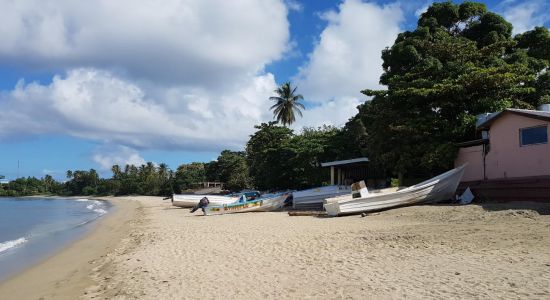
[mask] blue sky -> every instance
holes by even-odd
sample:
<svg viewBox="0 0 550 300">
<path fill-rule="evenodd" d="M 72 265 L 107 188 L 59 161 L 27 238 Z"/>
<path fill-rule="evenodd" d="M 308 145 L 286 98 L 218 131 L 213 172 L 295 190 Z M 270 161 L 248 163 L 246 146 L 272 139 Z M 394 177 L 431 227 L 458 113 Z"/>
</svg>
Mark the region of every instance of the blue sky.
<svg viewBox="0 0 550 300">
<path fill-rule="evenodd" d="M 269 97 L 278 84 L 288 81 L 294 82 L 306 99 L 308 109 L 292 128 L 298 131 L 304 126 L 343 125 L 356 111 L 355 107 L 365 99 L 358 91 L 367 88 L 380 88 L 378 81 L 381 71 L 380 51 L 391 44 L 399 32 L 415 28 L 418 16 L 432 1 L 288 0 L 245 1 L 167 0 L 158 6 L 149 1 L 112 1 L 22 0 L 18 1 L 0 1 L 0 157 L 0 174 L 8 177 L 52 175 L 63 180 L 66 170 L 95 168 L 104 176 L 110 176 L 109 168 L 113 164 L 164 162 L 174 169 L 180 164 L 195 161 L 211 161 L 222 149 L 242 150 L 255 124 L 271 120 Z M 549 26 L 549 4 L 542 0 L 484 1 L 491 10 L 501 14 L 514 25 L 516 34 L 539 25 Z"/>
</svg>

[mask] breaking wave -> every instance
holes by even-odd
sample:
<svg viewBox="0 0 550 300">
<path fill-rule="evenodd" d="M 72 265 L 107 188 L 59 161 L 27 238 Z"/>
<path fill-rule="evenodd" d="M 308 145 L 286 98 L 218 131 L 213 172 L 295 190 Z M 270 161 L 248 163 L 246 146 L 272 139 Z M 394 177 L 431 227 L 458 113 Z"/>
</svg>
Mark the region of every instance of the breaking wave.
<svg viewBox="0 0 550 300">
<path fill-rule="evenodd" d="M 21 238 L 0 243 L 0 253 L 27 242 L 27 239 L 23 237 L 21 237 Z"/>
<path fill-rule="evenodd" d="M 99 215 L 103 215 L 107 213 L 106 209 L 105 211 L 105 206 L 103 202 L 102 201 L 94 200 L 93 200 L 93 203 L 86 206 L 86 208 L 95 212 L 99 214 Z M 92 201 L 92 200 L 88 200 L 91 201 Z"/>
</svg>

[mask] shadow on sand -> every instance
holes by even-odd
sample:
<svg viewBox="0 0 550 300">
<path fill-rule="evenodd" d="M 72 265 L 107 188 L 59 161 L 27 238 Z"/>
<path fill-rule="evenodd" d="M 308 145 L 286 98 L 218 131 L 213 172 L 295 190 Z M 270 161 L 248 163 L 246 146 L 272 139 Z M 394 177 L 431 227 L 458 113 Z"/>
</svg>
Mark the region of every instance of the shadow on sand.
<svg viewBox="0 0 550 300">
<path fill-rule="evenodd" d="M 550 215 L 550 203 L 537 202 L 519 201 L 515 201 L 511 202 L 494 202 L 475 203 L 473 204 L 481 206 L 484 210 L 489 211 L 518 210 L 531 210 L 535 211 L 540 215 Z"/>
</svg>

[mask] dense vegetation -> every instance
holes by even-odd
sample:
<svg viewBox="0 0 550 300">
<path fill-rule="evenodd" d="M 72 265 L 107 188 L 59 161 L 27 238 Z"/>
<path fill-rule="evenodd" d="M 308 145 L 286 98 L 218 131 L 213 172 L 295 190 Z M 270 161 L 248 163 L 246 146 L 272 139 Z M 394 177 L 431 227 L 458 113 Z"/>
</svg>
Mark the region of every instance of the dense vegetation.
<svg viewBox="0 0 550 300">
<path fill-rule="evenodd" d="M 174 173 L 165 164 L 155 165 L 151 162 L 141 166 L 113 166 L 111 179 L 101 179 L 95 170 L 67 172 L 67 182 L 60 183 L 47 176 L 41 179 L 21 178 L 0 187 L 0 195 L 25 195 L 46 193 L 69 195 L 113 194 L 166 195 L 192 188 L 200 181 L 223 181 L 228 189 L 235 191 L 247 188 L 266 190 L 297 189 L 321 185 L 328 181 L 328 170 L 320 168 L 319 162 L 367 156 L 377 169 L 384 169 L 384 173 L 399 177 L 401 182 L 404 176 L 428 176 L 451 167 L 457 151 L 454 143 L 479 138 L 475 127 L 476 115 L 512 107 L 532 109 L 543 103 L 550 103 L 550 32 L 543 26 L 512 37 L 512 25 L 496 14 L 488 12 L 484 4 L 469 2 L 456 5 L 451 2 L 433 4 L 420 18 L 416 30 L 400 33 L 392 46 L 382 51 L 384 73 L 379 80 L 387 90 L 364 90 L 363 94 L 374 97 L 360 106 L 359 111 L 343 128 L 325 127 L 316 129 L 306 128 L 299 134 L 274 122 L 259 124 L 247 144 L 244 152 L 222 151 L 217 160 L 207 163 L 196 162 L 179 166 Z M 276 97 L 272 97 L 275 119 L 284 125 L 291 124 L 304 107 L 299 101 L 303 98 L 289 82 L 275 90 Z"/>
<path fill-rule="evenodd" d="M 388 88 L 382 91 L 364 90 L 364 94 L 374 98 L 359 107 L 358 118 L 368 133 L 365 137 L 369 156 L 395 173 L 406 174 L 415 170 L 436 171 L 450 168 L 456 155 L 455 143 L 477 138 L 475 127 L 476 115 L 512 107 L 534 109 L 542 103 L 549 103 L 550 77 L 547 71 L 550 59 L 550 33 L 546 28 L 538 27 L 531 31 L 512 37 L 512 25 L 495 13 L 488 12 L 484 4 L 469 2 L 456 5 L 451 2 L 435 3 L 420 17 L 416 30 L 400 33 L 393 46 L 382 52 L 384 72 L 379 81 Z"/>
<path fill-rule="evenodd" d="M 129 195 L 133 194 L 163 196 L 195 188 L 199 182 L 210 181 L 220 181 L 225 184 L 225 188 L 231 191 L 239 191 L 246 188 L 257 188 L 263 190 L 295 189 L 326 184 L 329 177 L 328 170 L 320 170 L 320 162 L 339 158 L 343 145 L 338 142 L 346 139 L 344 129 L 325 127 L 317 129 L 305 128 L 301 134 L 294 134 L 293 131 L 274 122 L 257 125 L 258 131 L 252 135 L 247 145 L 246 152 L 239 152 L 226 150 L 222 151 L 217 160 L 208 163 L 196 162 L 180 165 L 174 172 L 165 164 L 156 165 L 150 162 L 140 166 L 126 165 L 123 170 L 117 164 L 112 167 L 112 177 L 107 179 L 100 178 L 95 169 L 67 171 L 67 181 L 63 183 L 55 181 L 49 174 L 40 179 L 31 177 L 17 179 L 1 186 L 0 196 L 20 196 L 42 194 L 69 195 Z M 360 148 L 355 147 L 357 156 Z"/>
</svg>

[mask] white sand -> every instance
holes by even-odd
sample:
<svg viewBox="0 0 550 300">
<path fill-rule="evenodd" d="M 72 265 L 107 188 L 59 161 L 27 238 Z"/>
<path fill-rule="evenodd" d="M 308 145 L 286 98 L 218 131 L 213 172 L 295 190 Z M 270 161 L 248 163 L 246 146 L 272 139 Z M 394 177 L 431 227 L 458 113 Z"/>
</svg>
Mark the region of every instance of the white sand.
<svg viewBox="0 0 550 300">
<path fill-rule="evenodd" d="M 337 218 L 291 217 L 284 212 L 238 214 L 206 217 L 189 214 L 186 209 L 171 208 L 169 202 L 151 197 L 133 197 L 143 205 L 143 216 L 135 220 L 133 229 L 119 244 L 117 248 L 102 259 L 92 274 L 93 284 L 82 294 L 85 299 L 224 299 L 375 298 L 451 299 L 458 298 L 495 298 L 550 299 L 550 210 L 546 204 L 542 216 L 531 210 L 510 210 L 514 205 L 492 205 L 488 211 L 478 205 L 460 206 L 421 206 L 396 209 L 365 217 L 354 216 Z M 526 208 L 541 208 L 538 204 Z"/>
</svg>

